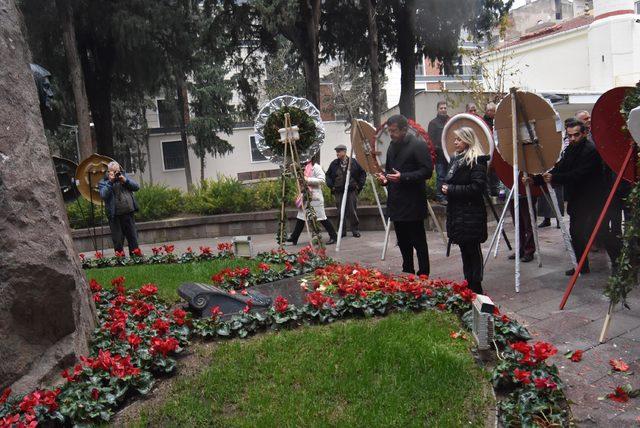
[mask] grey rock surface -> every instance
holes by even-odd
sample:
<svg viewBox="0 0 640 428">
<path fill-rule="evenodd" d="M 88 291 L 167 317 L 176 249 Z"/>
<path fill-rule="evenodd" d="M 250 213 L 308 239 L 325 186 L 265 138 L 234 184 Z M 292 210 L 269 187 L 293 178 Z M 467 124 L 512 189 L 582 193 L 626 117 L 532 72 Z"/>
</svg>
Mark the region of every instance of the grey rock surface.
<svg viewBox="0 0 640 428">
<path fill-rule="evenodd" d="M 31 56 L 22 31 L 22 18 L 13 0 L 0 0 L 0 107 L 0 389 L 10 385 L 16 393 L 25 392 L 41 384 L 78 356 L 88 353 L 88 338 L 95 325 L 95 309 L 85 277 L 78 262 L 43 128 L 35 85 L 29 66 Z"/>
</svg>

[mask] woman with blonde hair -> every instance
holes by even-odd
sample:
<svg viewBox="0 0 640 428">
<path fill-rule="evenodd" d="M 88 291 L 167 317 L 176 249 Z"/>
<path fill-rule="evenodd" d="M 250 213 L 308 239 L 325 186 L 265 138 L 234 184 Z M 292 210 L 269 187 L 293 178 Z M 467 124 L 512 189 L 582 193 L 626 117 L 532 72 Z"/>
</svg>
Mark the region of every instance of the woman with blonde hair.
<svg viewBox="0 0 640 428">
<path fill-rule="evenodd" d="M 451 162 L 442 190 L 447 198 L 447 232 L 450 242 L 459 245 L 462 257 L 464 276 L 470 289 L 476 293 L 482 294 L 483 262 L 480 244 L 487 240 L 487 217 L 483 194 L 486 188 L 488 156 L 484 154 L 477 136 L 472 128 L 462 127 L 453 132 L 456 136 L 454 144 L 456 153 Z"/>
</svg>

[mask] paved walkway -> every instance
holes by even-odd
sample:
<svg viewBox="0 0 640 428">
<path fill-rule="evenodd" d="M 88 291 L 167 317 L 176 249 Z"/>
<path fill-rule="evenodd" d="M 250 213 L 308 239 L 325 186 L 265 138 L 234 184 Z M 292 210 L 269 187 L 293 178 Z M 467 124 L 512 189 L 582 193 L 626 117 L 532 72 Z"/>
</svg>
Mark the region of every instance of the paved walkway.
<svg viewBox="0 0 640 428">
<path fill-rule="evenodd" d="M 553 360 L 559 367 L 561 377 L 566 384 L 566 391 L 576 423 L 580 426 L 638 426 L 640 422 L 640 398 L 631 399 L 626 405 L 599 399 L 613 390 L 615 386 L 629 383 L 635 388 L 640 388 L 640 381 L 637 375 L 624 375 L 610 372 L 609 359 L 622 359 L 631 366 L 631 371 L 640 372 L 640 291 L 634 291 L 629 302 L 631 310 L 616 308 L 605 344 L 599 344 L 598 339 L 608 307 L 608 300 L 601 294 L 609 273 L 608 261 L 604 251 L 591 254 L 591 273 L 580 277 L 564 310 L 560 311 L 558 307 L 568 280 L 564 273 L 571 265 L 564 249 L 559 229 L 551 228 L 540 229 L 540 242 L 543 249 L 543 267 L 539 268 L 536 262 L 521 264 L 521 293 L 514 292 L 514 262 L 507 259 L 506 246 L 501 242 L 499 257 L 490 260 L 486 270 L 483 285 L 485 291 L 500 306 L 502 311 L 526 325 L 536 340 L 550 341 L 560 350 Z M 341 251 L 337 253 L 334 246 L 328 247 L 328 255 L 340 261 L 355 262 L 392 272 L 399 272 L 401 264 L 400 253 L 392 238 L 386 261 L 380 261 L 384 232 L 364 232 L 359 240 L 348 235 L 342 242 Z M 453 247 L 449 259 L 445 254 L 446 247 L 437 233 L 428 232 L 432 277 L 462 278 L 461 260 L 457 247 Z M 232 241 L 230 237 L 214 239 L 175 241 L 176 251 L 184 251 L 190 245 L 195 251 L 200 246 Z M 257 252 L 276 248 L 273 234 L 253 236 L 254 247 Z M 564 358 L 564 352 L 578 349 L 585 351 L 582 362 L 574 363 Z M 149 255 L 152 245 L 143 245 L 143 251 Z M 514 235 L 507 225 L 509 237 Z"/>
</svg>

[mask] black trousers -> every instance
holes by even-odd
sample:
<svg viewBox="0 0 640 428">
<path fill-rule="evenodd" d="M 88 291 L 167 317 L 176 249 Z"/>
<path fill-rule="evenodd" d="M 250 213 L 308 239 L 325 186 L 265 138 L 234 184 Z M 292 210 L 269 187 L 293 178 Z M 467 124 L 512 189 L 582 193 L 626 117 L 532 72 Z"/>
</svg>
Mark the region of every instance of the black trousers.
<svg viewBox="0 0 640 428">
<path fill-rule="evenodd" d="M 428 248 L 423 220 L 417 221 L 394 221 L 394 227 L 398 243 L 403 259 L 402 271 L 406 273 L 416 274 L 414 267 L 414 260 L 413 255 L 415 249 L 418 260 L 418 275 L 430 275 L 430 269 Z"/>
<path fill-rule="evenodd" d="M 355 233 L 359 231 L 359 219 L 357 215 L 357 193 L 354 189 L 347 192 L 347 200 L 345 208 L 345 222 L 343 228 L 343 237 L 346 233 L 346 221 L 348 220 L 352 233 Z M 339 214 L 340 212 L 344 191 L 337 191 L 334 193 L 334 197 Z"/>
<path fill-rule="evenodd" d="M 290 241 L 297 245 L 298 239 L 303 230 L 305 226 L 305 220 L 297 219 L 296 224 L 292 233 L 290 237 Z M 333 239 L 337 239 L 337 233 L 334 228 L 331 222 L 327 219 L 320 221 L 329 235 L 329 237 Z"/>
<path fill-rule="evenodd" d="M 124 239 L 126 238 L 130 255 L 134 249 L 138 248 L 137 232 L 133 213 L 127 213 L 129 214 L 117 215 L 109 219 L 109 223 L 114 249 L 116 251 L 123 251 Z"/>
<path fill-rule="evenodd" d="M 462 259 L 464 276 L 470 289 L 477 294 L 483 294 L 482 284 L 483 274 L 483 260 L 480 242 L 476 243 L 468 243 L 459 245 L 461 253 Z"/>
<path fill-rule="evenodd" d="M 589 239 L 597 222 L 598 217 L 602 208 L 586 207 L 573 207 L 570 214 L 570 234 L 574 251 L 578 262 L 585 250 Z M 602 223 L 598 236 L 605 248 L 613 265 L 615 265 L 621 250 L 621 240 L 616 238 L 611 232 L 608 221 Z M 587 257 L 584 265 L 585 269 L 589 267 L 589 262 Z"/>
</svg>

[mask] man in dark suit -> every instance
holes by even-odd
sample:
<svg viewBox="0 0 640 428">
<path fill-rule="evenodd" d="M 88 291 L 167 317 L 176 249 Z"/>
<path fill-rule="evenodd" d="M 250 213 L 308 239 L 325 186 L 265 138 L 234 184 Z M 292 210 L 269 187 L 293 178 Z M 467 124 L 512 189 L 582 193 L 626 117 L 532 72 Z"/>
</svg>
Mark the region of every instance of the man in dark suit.
<svg viewBox="0 0 640 428">
<path fill-rule="evenodd" d="M 428 249 L 424 224 L 428 211 L 427 204 L 426 181 L 431 177 L 433 170 L 432 160 L 426 142 L 409 132 L 407 118 L 401 115 L 394 115 L 387 120 L 387 128 L 392 141 L 387 152 L 385 173 L 376 174 L 376 178 L 388 189 L 387 208 L 389 218 L 393 221 L 396 235 L 403 260 L 403 272 L 415 274 L 413 252 L 415 248 L 418 260 L 418 275 L 429 275 L 430 271 Z"/>
<path fill-rule="evenodd" d="M 594 144 L 588 137 L 589 132 L 587 126 L 579 120 L 565 122 L 569 144 L 563 153 L 561 158 L 551 170 L 543 174 L 528 178 L 538 185 L 546 183 L 563 185 L 567 211 L 570 217 L 570 232 L 572 243 L 577 259 L 581 258 L 589 238 L 595 226 L 599 214 L 603 207 L 606 196 L 606 181 L 604 175 L 603 162 Z M 608 225 L 603 224 L 601 230 L 602 237 L 614 269 L 617 257 L 621 249 L 620 242 L 611 235 Z M 590 272 L 588 258 L 581 272 L 586 274 Z M 565 275 L 574 275 L 574 269 L 569 269 Z"/>
</svg>

